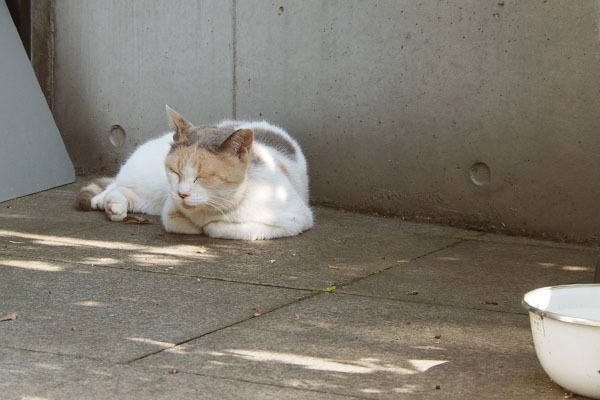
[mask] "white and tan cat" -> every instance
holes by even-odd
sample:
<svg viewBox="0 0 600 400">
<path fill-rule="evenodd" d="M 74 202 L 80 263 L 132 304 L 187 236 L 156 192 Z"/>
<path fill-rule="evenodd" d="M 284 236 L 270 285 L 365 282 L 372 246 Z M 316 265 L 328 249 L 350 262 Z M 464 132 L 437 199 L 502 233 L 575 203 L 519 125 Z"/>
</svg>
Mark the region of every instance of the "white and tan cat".
<svg viewBox="0 0 600 400">
<path fill-rule="evenodd" d="M 166 232 L 190 234 L 204 234 L 217 238 L 256 240 L 296 235 L 313 226 L 313 216 L 308 204 L 308 181 L 306 160 L 298 144 L 282 129 L 265 122 L 225 121 L 215 126 L 194 126 L 176 112 L 167 106 L 171 126 L 174 131 L 147 142 L 137 148 L 122 167 L 116 177 L 97 180 L 82 189 L 77 196 L 77 206 L 83 210 L 104 210 L 112 221 L 122 221 L 130 212 L 160 215 Z"/>
</svg>

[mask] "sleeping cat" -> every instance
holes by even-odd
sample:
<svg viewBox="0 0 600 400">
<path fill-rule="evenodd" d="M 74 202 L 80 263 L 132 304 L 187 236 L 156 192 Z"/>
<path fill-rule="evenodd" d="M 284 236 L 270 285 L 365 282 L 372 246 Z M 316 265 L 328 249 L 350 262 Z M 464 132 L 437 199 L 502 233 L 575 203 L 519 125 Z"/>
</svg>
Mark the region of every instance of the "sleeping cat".
<svg viewBox="0 0 600 400">
<path fill-rule="evenodd" d="M 166 232 L 188 234 L 204 234 L 217 238 L 256 240 L 296 235 L 313 226 L 313 216 L 308 204 L 308 182 L 306 161 L 298 143 L 283 130 L 266 122 L 225 121 L 215 126 L 194 126 L 175 111 L 167 106 L 167 111 L 173 131 L 143 144 L 130 156 L 115 178 L 98 179 L 82 189 L 77 196 L 77 206 L 83 210 L 104 210 L 112 221 L 122 221 L 131 212 L 160 215 Z"/>
</svg>

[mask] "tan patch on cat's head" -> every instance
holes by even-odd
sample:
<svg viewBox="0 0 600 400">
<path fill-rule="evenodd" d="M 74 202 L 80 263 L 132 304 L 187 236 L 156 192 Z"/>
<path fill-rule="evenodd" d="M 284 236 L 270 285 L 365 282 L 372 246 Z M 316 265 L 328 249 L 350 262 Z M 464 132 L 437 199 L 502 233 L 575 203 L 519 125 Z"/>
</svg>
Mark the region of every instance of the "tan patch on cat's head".
<svg viewBox="0 0 600 400">
<path fill-rule="evenodd" d="M 220 185 L 238 185 L 242 183 L 245 177 L 246 172 L 249 162 L 240 160 L 236 157 L 222 152 L 216 152 L 212 149 L 201 147 L 194 143 L 186 146 L 180 146 L 174 147 L 167 157 L 165 163 L 167 168 L 181 177 L 185 172 L 187 167 L 193 171 L 194 177 L 200 185 L 206 188 L 211 188 Z"/>
<path fill-rule="evenodd" d="M 197 176 L 202 178 L 206 177 L 207 182 L 213 181 L 207 178 L 216 178 L 225 183 L 235 184 L 242 181 L 250 160 L 250 153 L 253 137 L 252 131 L 245 129 L 230 133 L 227 129 L 210 126 L 188 128 L 185 132 L 187 139 L 173 144 L 165 162 L 167 168 L 181 175 L 187 165 L 196 171 Z"/>
</svg>

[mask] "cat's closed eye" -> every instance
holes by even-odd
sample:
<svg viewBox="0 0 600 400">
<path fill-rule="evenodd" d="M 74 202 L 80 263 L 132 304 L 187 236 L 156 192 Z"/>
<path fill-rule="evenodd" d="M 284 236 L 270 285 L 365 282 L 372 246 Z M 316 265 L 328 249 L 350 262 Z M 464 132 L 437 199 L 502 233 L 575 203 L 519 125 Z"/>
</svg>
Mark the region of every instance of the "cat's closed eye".
<svg viewBox="0 0 600 400">
<path fill-rule="evenodd" d="M 194 182 L 198 181 L 199 180 L 205 180 L 213 178 L 218 175 L 217 174 L 216 172 L 205 172 L 197 176 Z"/>
</svg>

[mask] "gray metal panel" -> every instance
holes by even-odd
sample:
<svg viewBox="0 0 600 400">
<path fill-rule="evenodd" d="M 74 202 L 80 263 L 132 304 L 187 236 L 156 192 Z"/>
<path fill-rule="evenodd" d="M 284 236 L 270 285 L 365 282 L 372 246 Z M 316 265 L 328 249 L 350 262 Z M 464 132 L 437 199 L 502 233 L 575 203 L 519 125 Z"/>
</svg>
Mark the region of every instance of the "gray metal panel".
<svg viewBox="0 0 600 400">
<path fill-rule="evenodd" d="M 75 178 L 74 169 L 28 59 L 4 1 L 0 1 L 0 201 L 3 201 L 73 182 Z"/>
</svg>

